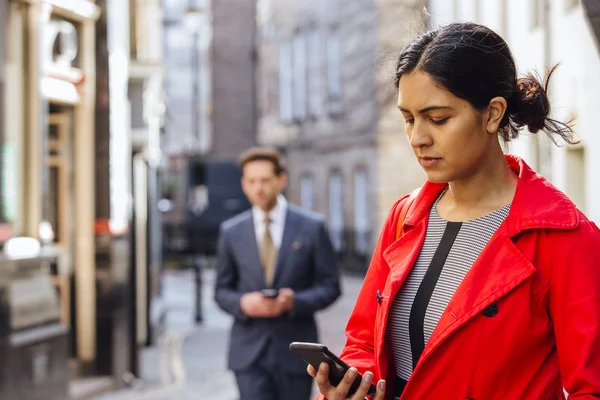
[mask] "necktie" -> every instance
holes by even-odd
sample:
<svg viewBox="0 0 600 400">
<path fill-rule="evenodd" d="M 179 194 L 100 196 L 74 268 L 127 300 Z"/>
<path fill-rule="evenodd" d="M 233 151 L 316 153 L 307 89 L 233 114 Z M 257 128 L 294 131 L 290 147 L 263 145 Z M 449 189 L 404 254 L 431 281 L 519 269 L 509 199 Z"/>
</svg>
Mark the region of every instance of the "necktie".
<svg viewBox="0 0 600 400">
<path fill-rule="evenodd" d="M 271 287 L 273 283 L 274 274 L 275 270 L 275 266 L 277 255 L 277 250 L 275 246 L 269 229 L 271 220 L 268 216 L 265 219 L 265 229 L 261 245 L 260 254 L 260 260 L 263 267 L 265 282 L 267 287 Z"/>
</svg>

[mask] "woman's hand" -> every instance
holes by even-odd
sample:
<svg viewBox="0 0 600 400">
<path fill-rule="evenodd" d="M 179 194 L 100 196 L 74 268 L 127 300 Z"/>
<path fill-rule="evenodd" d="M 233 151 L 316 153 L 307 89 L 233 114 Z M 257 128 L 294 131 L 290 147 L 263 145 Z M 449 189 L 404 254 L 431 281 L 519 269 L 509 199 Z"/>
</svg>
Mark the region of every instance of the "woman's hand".
<svg viewBox="0 0 600 400">
<path fill-rule="evenodd" d="M 308 374 L 315 378 L 320 392 L 329 400 L 342 400 L 346 399 L 355 400 L 364 400 L 372 383 L 373 374 L 370 372 L 366 372 L 358 389 L 352 397 L 348 397 L 348 392 L 358 372 L 354 367 L 350 368 L 346 373 L 343 379 L 336 387 L 332 386 L 328 379 L 329 371 L 329 365 L 322 362 L 317 372 L 310 364 L 307 369 Z M 380 380 L 376 386 L 377 390 L 372 400 L 383 400 L 385 391 L 385 380 Z"/>
</svg>

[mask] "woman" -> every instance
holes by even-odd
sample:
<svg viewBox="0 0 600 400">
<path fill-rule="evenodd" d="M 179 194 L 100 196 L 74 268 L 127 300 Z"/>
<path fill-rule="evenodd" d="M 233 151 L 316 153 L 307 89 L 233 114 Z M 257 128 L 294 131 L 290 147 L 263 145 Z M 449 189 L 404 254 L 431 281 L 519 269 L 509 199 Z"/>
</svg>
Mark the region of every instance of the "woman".
<svg viewBox="0 0 600 400">
<path fill-rule="evenodd" d="M 346 330 L 347 343 L 340 357 L 353 367 L 337 388 L 328 384 L 326 364 L 316 371 L 310 366 L 308 372 L 316 379 L 323 399 L 346 399 L 349 385 L 357 371 L 364 376 L 362 387 L 351 399 L 364 399 L 370 382 L 378 386 L 374 400 L 393 399 L 557 399 L 564 398 L 563 386 L 572 399 L 600 398 L 600 231 L 568 198 L 516 156 L 504 156 L 499 138 L 506 142 L 519 136 L 519 128 L 525 126 L 533 133 L 543 130 L 573 144 L 571 128 L 548 118 L 550 108 L 545 88 L 533 76 L 517 79 L 514 60 L 504 40 L 488 28 L 473 24 L 452 24 L 418 37 L 399 57 L 395 83 L 398 90 L 398 107 L 405 120 L 407 137 L 428 180 L 418 192 L 400 199 L 393 207 L 384 226 L 368 272 Z"/>
</svg>

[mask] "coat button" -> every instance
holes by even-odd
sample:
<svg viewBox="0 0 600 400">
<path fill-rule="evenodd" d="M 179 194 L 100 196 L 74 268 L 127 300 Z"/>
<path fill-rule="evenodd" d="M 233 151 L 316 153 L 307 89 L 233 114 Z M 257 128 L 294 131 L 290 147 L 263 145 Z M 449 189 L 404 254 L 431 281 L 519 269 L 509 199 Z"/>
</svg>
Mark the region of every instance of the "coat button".
<svg viewBox="0 0 600 400">
<path fill-rule="evenodd" d="M 381 294 L 380 290 L 377 290 L 376 295 L 376 299 L 379 304 L 381 304 L 382 297 Z"/>
<path fill-rule="evenodd" d="M 487 307 L 483 310 L 482 314 L 487 317 L 494 317 L 498 312 L 498 307 L 496 303 L 493 303 Z"/>
</svg>

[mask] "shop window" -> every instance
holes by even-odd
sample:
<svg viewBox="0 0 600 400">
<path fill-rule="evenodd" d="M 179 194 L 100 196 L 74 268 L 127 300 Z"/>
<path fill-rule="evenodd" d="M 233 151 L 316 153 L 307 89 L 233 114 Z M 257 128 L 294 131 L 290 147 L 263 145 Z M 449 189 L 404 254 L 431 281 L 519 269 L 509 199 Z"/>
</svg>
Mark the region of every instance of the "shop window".
<svg viewBox="0 0 600 400">
<path fill-rule="evenodd" d="M 68 238 L 70 223 L 70 193 L 71 193 L 69 181 L 70 173 L 70 156 L 69 151 L 70 125 L 71 117 L 69 112 L 53 112 L 48 117 L 49 126 L 48 129 L 48 151 L 46 162 L 48 170 L 46 178 L 47 180 L 47 194 L 45 198 L 45 218 L 50 224 L 52 228 L 54 236 L 54 243 L 60 246 L 68 247 Z"/>
<path fill-rule="evenodd" d="M 11 224 L 14 220 L 16 216 L 16 183 L 14 176 L 16 165 L 14 144 L 7 140 L 5 136 L 5 127 L 4 125 L 5 117 L 4 113 L 5 109 L 4 95 L 5 97 L 4 84 L 4 70 L 0 75 L 0 244 L 12 236 L 12 229 Z"/>
<path fill-rule="evenodd" d="M 19 166 L 24 118 L 22 118 L 24 103 L 23 99 L 24 85 L 25 56 L 22 44 L 25 40 L 24 20 L 25 16 L 25 8 L 13 2 L 0 2 L 0 243 L 2 243 L 20 231 L 19 223 L 20 209 L 19 199 L 22 186 L 18 184 L 21 170 Z M 9 14 L 12 18 L 9 25 L 7 21 Z"/>
<path fill-rule="evenodd" d="M 5 32 L 7 8 L 6 2 L 2 2 L 0 5 L 0 87 L 0 145 L 2 148 L 0 151 L 0 222 L 0 243 L 7 239 L 10 235 L 9 219 L 6 213 L 5 205 L 6 201 L 5 197 L 6 195 L 5 191 L 6 186 L 4 174 L 5 167 L 4 162 L 5 128 L 4 124 L 5 118 L 4 112 L 5 110 L 4 98 L 5 94 L 5 88 L 4 84 L 5 78 L 6 53 Z"/>
</svg>

